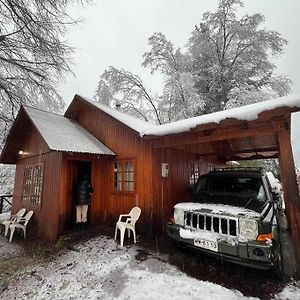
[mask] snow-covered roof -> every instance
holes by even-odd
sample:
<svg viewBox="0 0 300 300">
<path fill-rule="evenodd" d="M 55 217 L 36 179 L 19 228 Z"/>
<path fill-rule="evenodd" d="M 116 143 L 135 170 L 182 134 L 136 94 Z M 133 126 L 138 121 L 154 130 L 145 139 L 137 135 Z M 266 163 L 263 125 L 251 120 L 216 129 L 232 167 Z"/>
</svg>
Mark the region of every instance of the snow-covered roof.
<svg viewBox="0 0 300 300">
<path fill-rule="evenodd" d="M 109 107 L 105 105 L 82 96 L 79 97 L 81 98 L 98 108 L 114 118 L 137 132 L 142 136 L 145 131 L 153 127 L 157 127 L 151 123 L 134 117 L 127 114 L 123 113 L 118 110 Z"/>
<path fill-rule="evenodd" d="M 153 126 L 145 130 L 141 135 L 148 135 L 161 136 L 180 133 L 188 131 L 197 126 L 210 123 L 218 123 L 228 118 L 232 118 L 240 120 L 251 121 L 257 119 L 259 114 L 266 111 L 281 107 L 300 107 L 300 95 L 290 95 L 279 98 L 265 101 L 241 107 L 226 110 L 204 115 L 174 122 L 157 126 Z"/>
<path fill-rule="evenodd" d="M 115 155 L 115 153 L 113 152 L 74 120 L 71 120 L 63 116 L 27 107 L 24 107 L 24 109 L 51 150 L 71 152 L 87 153 L 94 154 Z"/>
<path fill-rule="evenodd" d="M 141 137 L 148 135 L 157 136 L 161 136 L 186 132 L 200 125 L 211 123 L 219 123 L 226 119 L 235 119 L 243 121 L 252 121 L 257 119 L 260 113 L 282 107 L 289 107 L 291 108 L 296 107 L 300 108 L 300 95 L 291 95 L 260 102 L 244 106 L 226 110 L 208 114 L 160 125 L 156 125 L 121 112 L 120 111 L 109 107 L 105 105 L 82 96 L 79 97 L 93 105 L 140 134 Z"/>
</svg>

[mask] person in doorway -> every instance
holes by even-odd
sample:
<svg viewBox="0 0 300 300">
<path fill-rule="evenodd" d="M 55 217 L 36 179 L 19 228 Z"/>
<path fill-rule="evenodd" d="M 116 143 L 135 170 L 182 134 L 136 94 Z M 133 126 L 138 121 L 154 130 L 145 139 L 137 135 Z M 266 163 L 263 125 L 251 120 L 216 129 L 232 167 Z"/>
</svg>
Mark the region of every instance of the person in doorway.
<svg viewBox="0 0 300 300">
<path fill-rule="evenodd" d="M 93 192 L 93 189 L 90 182 L 89 178 L 90 177 L 86 174 L 81 177 L 76 185 L 75 190 L 74 199 L 75 197 L 76 213 L 76 224 L 78 228 L 80 228 L 84 227 L 87 223 L 87 217 L 88 207 L 90 203 L 91 199 L 91 196 Z"/>
</svg>

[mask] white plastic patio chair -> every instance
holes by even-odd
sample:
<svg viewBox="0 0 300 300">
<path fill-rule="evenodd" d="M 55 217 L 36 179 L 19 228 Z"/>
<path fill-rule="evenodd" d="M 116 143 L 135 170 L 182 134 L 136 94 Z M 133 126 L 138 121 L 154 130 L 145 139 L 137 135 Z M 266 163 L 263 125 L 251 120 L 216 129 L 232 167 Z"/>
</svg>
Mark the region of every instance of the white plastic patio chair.
<svg viewBox="0 0 300 300">
<path fill-rule="evenodd" d="M 1 224 L 5 226 L 4 235 L 5 236 L 7 236 L 9 227 L 11 223 L 16 221 L 23 217 L 26 211 L 26 209 L 25 208 L 21 208 L 15 215 L 10 215 L 7 219 L 1 220 L 0 223 Z"/>
<path fill-rule="evenodd" d="M 141 209 L 139 207 L 136 207 L 132 208 L 129 214 L 121 214 L 117 223 L 116 222 L 115 235 L 115 241 L 117 238 L 117 231 L 119 228 L 120 232 L 120 243 L 122 248 L 123 246 L 125 230 L 127 229 L 128 233 L 128 239 L 130 236 L 130 230 L 132 230 L 134 239 L 134 243 L 136 243 L 136 239 L 135 224 L 139 218 L 141 213 Z M 127 217 L 125 223 L 123 220 L 122 222 L 122 217 Z"/>
<path fill-rule="evenodd" d="M 23 230 L 23 235 L 25 240 L 26 236 L 26 229 L 27 225 L 33 214 L 33 211 L 29 211 L 25 216 L 16 221 L 12 222 L 9 226 L 10 231 L 10 235 L 9 242 L 11 242 L 16 228 L 18 228 Z"/>
</svg>

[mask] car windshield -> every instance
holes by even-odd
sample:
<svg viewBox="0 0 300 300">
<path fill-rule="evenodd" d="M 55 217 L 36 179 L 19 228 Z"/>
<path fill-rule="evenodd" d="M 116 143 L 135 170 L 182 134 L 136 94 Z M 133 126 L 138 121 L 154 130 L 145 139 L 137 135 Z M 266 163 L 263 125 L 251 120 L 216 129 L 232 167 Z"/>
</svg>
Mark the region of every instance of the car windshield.
<svg viewBox="0 0 300 300">
<path fill-rule="evenodd" d="M 261 212 L 267 200 L 266 194 L 261 177 L 225 176 L 218 176 L 214 177 L 201 177 L 196 185 L 195 192 L 196 201 L 203 203 L 211 203 L 229 205 L 247 208 L 259 212 Z"/>
</svg>

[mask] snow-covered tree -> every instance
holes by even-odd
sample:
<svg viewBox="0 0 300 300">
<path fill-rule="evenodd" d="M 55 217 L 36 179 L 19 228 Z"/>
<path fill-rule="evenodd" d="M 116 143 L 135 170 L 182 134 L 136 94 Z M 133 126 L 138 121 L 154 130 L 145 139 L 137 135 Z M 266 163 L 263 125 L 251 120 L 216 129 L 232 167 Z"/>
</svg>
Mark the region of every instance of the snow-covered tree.
<svg viewBox="0 0 300 300">
<path fill-rule="evenodd" d="M 270 58 L 276 58 L 282 53 L 284 45 L 288 42 L 278 34 L 280 33 L 263 28 L 264 20 L 264 16 L 260 14 L 246 15 L 240 18 L 236 17 L 236 11 L 238 7 L 243 5 L 240 0 L 220 0 L 218 8 L 216 12 L 208 12 L 203 15 L 203 19 L 199 26 L 196 26 L 188 43 L 188 52 L 191 58 L 192 73 L 195 77 L 195 86 L 200 96 L 205 102 L 205 112 L 207 113 L 254 102 L 276 96 L 282 96 L 290 93 L 290 82 L 285 76 L 276 76 L 274 73 L 276 67 Z"/>
<path fill-rule="evenodd" d="M 163 88 L 162 102 L 160 106 L 162 113 L 167 119 L 167 121 L 173 121 L 194 116 L 200 113 L 204 107 L 204 103 L 201 99 L 195 88 L 195 84 L 193 76 L 190 71 L 190 58 L 187 54 L 182 54 L 180 49 L 175 49 L 172 43 L 161 33 L 154 33 L 148 40 L 150 47 L 150 51 L 144 54 L 144 60 L 142 66 L 151 68 L 151 74 L 157 71 L 165 76 L 164 89 Z"/>
<path fill-rule="evenodd" d="M 95 95 L 95 100 L 110 106 L 114 107 L 118 105 L 120 110 L 136 116 L 147 121 L 152 120 L 156 120 L 160 125 L 162 122 L 158 107 L 158 96 L 149 92 L 148 92 L 139 76 L 135 75 L 130 72 L 123 69 L 118 69 L 110 66 L 101 76 Z"/>
<path fill-rule="evenodd" d="M 280 177 L 280 175 L 279 164 L 278 159 L 259 159 L 257 160 L 251 160 L 239 161 L 239 166 L 237 166 L 237 168 L 242 167 L 248 167 L 261 168 L 265 171 L 267 172 L 268 171 L 273 173 L 273 174 L 276 178 Z"/>
<path fill-rule="evenodd" d="M 217 11 L 205 13 L 199 26 L 194 29 L 184 51 L 176 47 L 161 33 L 155 33 L 148 39 L 150 48 L 143 56 L 144 60 L 142 65 L 150 69 L 152 73 L 158 72 L 164 75 L 164 86 L 162 94 L 158 97 L 155 93 L 145 93 L 145 89 L 140 86 L 141 80 L 138 76 L 123 70 L 119 72 L 114 71 L 114 76 L 101 76 L 101 80 L 105 77 L 105 84 L 100 82 L 97 94 L 99 99 L 99 90 L 105 103 L 105 97 L 114 97 L 118 94 L 118 99 L 126 111 L 131 111 L 145 119 L 153 117 L 163 123 L 212 112 L 279 97 L 289 93 L 291 83 L 289 79 L 275 74 L 276 67 L 273 60 L 282 54 L 283 48 L 287 43 L 278 32 L 264 29 L 264 16 L 260 14 L 246 15 L 238 19 L 236 13 L 237 9 L 243 5 L 240 0 L 219 0 Z M 124 74 L 129 74 L 133 78 L 138 78 L 137 84 L 128 83 L 127 79 L 124 81 Z M 119 81 L 127 82 L 124 94 L 124 86 L 114 83 Z M 111 86 L 113 86 L 113 96 L 111 92 Z M 128 92 L 132 86 L 133 92 Z"/>
</svg>

